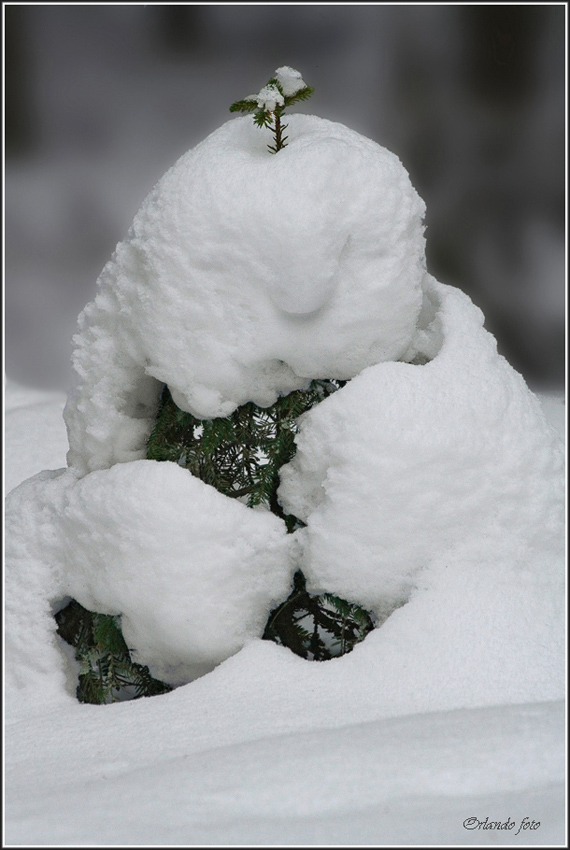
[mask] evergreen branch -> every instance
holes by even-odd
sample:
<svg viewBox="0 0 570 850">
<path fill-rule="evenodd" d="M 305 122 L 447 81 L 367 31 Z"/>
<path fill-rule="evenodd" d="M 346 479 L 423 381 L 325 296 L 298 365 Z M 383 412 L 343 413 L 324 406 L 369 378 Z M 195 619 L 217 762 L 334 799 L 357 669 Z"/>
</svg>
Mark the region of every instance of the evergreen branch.
<svg viewBox="0 0 570 850">
<path fill-rule="evenodd" d="M 298 418 L 347 383 L 334 380 L 312 380 L 307 388 L 281 397 L 269 408 L 260 408 L 251 402 L 236 409 L 231 416 L 210 420 L 199 420 L 176 406 L 167 387 L 163 387 L 158 406 L 158 417 L 147 444 L 147 458 L 178 463 L 205 482 L 231 498 L 245 498 L 249 507 L 263 506 L 284 520 L 290 534 L 304 525 L 297 517 L 285 514 L 277 499 L 280 468 L 294 457 Z M 169 692 L 170 686 L 151 677 L 148 669 L 133 662 L 121 631 L 119 617 L 91 612 L 73 601 L 56 615 L 59 635 L 74 647 L 80 666 L 77 693 L 79 701 L 99 704 Z M 332 594 L 313 596 L 307 592 L 303 573 L 297 571 L 290 596 L 270 613 L 263 637 L 285 646 L 305 659 L 325 660 L 349 651 L 373 628 L 371 617 L 365 610 Z"/>
<path fill-rule="evenodd" d="M 299 101 L 303 101 L 308 99 L 314 92 L 314 87 L 306 86 L 297 92 L 293 95 L 289 96 L 285 96 L 285 107 L 288 107 L 293 104 Z"/>
<path fill-rule="evenodd" d="M 258 108 L 256 99 L 244 98 L 246 99 L 239 100 L 233 103 L 229 108 L 230 112 L 242 111 L 249 112 L 256 110 Z"/>
<path fill-rule="evenodd" d="M 103 704 L 116 701 L 122 692 L 135 687 L 134 698 L 167 692 L 173 689 L 168 685 L 152 678 L 148 670 L 133 662 L 119 626 L 118 618 L 89 611 L 73 600 L 67 606 L 55 615 L 59 635 L 74 648 L 80 667 L 76 694 L 79 701 L 84 703 Z"/>
<path fill-rule="evenodd" d="M 258 94 L 234 102 L 230 107 L 231 112 L 239 111 L 254 113 L 253 120 L 257 127 L 271 129 L 274 136 L 274 144 L 267 146 L 271 153 L 276 153 L 285 147 L 288 137 L 283 137 L 283 131 L 286 127 L 281 127 L 280 120 L 284 110 L 295 103 L 305 100 L 314 93 L 314 89 L 304 84 L 299 73 L 289 68 L 277 69 L 276 75 L 272 76 Z M 303 86 L 292 94 L 286 95 L 284 91 L 284 86 L 290 90 L 290 81 L 281 83 L 279 79 L 279 72 L 286 72 L 286 76 L 293 73 L 294 82 L 293 89 L 298 83 Z"/>
</svg>

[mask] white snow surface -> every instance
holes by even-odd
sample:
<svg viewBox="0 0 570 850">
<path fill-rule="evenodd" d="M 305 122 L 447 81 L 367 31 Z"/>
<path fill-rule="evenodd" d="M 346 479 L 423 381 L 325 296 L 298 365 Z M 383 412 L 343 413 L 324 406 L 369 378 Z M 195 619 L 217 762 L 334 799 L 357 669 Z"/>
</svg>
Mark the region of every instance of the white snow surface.
<svg viewBox="0 0 570 850">
<path fill-rule="evenodd" d="M 70 442 L 69 464 L 83 473 L 143 457 L 162 382 L 167 383 L 178 406 L 203 419 L 226 415 L 248 400 L 267 407 L 282 393 L 306 386 L 310 378 L 352 378 L 371 364 L 404 357 L 412 341 L 422 304 L 422 280 L 424 269 L 423 205 L 397 156 L 342 125 L 299 113 L 288 118 L 288 145 L 276 155 L 267 151 L 272 132 L 256 127 L 249 116 L 230 120 L 184 156 L 166 174 L 144 202 L 129 232 L 100 276 L 98 295 L 81 314 L 73 358 L 77 381 L 65 412 Z"/>
<path fill-rule="evenodd" d="M 37 644 L 37 666 L 25 669 L 25 699 L 7 691 L 5 840 L 7 844 L 165 844 L 478 845 L 512 844 L 565 845 L 564 710 L 562 700 L 534 699 L 517 704 L 497 697 L 496 680 L 487 695 L 479 691 L 475 704 L 487 706 L 469 708 L 471 684 L 469 646 L 475 629 L 489 630 L 485 605 L 497 590 L 494 584 L 481 589 L 479 604 L 457 623 L 469 631 L 462 647 L 466 668 L 458 684 L 453 682 L 458 670 L 435 665 L 429 699 L 414 699 L 395 684 L 396 674 L 385 680 L 380 654 L 401 648 L 386 629 L 411 603 L 401 609 L 351 654 L 327 663 L 308 662 L 269 642 L 254 640 L 210 673 L 164 696 L 101 707 L 80 705 L 72 697 L 75 673 L 61 645 L 49 638 L 43 648 Z M 63 402 L 59 396 L 42 393 L 42 407 L 36 393 L 9 383 L 6 388 L 7 426 L 13 410 L 26 417 L 30 443 L 43 442 L 45 466 L 62 467 L 65 459 L 63 418 L 58 435 L 46 427 L 46 408 L 61 417 Z M 30 625 L 45 616 L 44 642 L 50 628 L 45 600 L 54 592 L 41 565 L 27 561 L 18 598 L 13 598 L 7 581 L 8 604 L 20 611 L 18 626 L 22 646 L 30 639 Z M 397 679 L 405 679 L 416 654 L 445 614 L 435 605 L 428 618 L 410 623 L 406 658 L 400 657 Z M 6 450 L 16 484 L 30 473 L 29 452 L 7 427 Z M 561 437 L 565 434 L 563 397 L 541 396 L 542 407 Z M 474 817 L 481 823 L 516 822 L 512 830 L 465 829 L 463 822 Z M 541 826 L 517 832 L 525 817 Z M 487 653 L 491 669 L 496 641 Z M 438 651 L 448 656 L 450 647 L 439 647 Z M 436 708 L 447 701 L 449 710 Z"/>
<path fill-rule="evenodd" d="M 11 452 L 4 457 L 4 484 L 6 493 L 10 492 L 16 485 L 40 471 L 49 468 L 53 464 L 54 451 L 58 459 L 57 464 L 64 464 L 68 445 L 66 431 L 62 416 L 62 411 L 66 398 L 65 394 L 42 391 L 20 387 L 12 381 L 6 381 L 4 424 L 5 443 Z M 31 406 L 37 416 L 37 420 L 42 426 L 39 434 L 30 434 L 30 410 Z"/>
<path fill-rule="evenodd" d="M 505 581 L 520 589 L 525 581 L 556 584 L 564 537 L 564 457 L 558 436 L 548 425 L 539 402 L 520 376 L 497 352 L 495 338 L 483 328 L 483 315 L 461 291 L 426 278 L 426 328 L 418 333 L 424 351 L 440 350 L 424 365 L 399 362 L 375 364 L 302 417 L 296 455 L 290 464 L 282 469 L 279 497 L 285 509 L 308 524 L 297 536 L 304 542 L 303 568 L 314 591 L 330 590 L 380 611 L 385 604 L 400 604 L 435 581 L 439 587 L 456 581 L 469 605 L 469 586 Z M 497 631 L 502 618 L 496 617 L 494 627 Z"/>
</svg>

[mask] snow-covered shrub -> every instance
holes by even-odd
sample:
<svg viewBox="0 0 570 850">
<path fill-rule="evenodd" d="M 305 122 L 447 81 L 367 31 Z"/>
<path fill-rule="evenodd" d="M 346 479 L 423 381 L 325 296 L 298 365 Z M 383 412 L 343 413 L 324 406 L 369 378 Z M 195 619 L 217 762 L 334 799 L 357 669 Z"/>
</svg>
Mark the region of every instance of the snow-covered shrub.
<svg viewBox="0 0 570 850">
<path fill-rule="evenodd" d="M 177 162 L 145 200 L 128 235 L 102 273 L 97 296 L 80 317 L 73 358 L 77 380 L 64 412 L 69 436 L 68 470 L 44 473 L 17 487 L 8 502 L 9 584 L 12 603 L 11 675 L 16 689 L 37 688 L 58 665 L 51 605 L 69 595 L 89 610 L 120 617 L 124 637 L 136 660 L 170 685 L 192 680 L 264 634 L 270 613 L 279 610 L 300 570 L 307 581 L 294 590 L 366 607 L 382 627 L 356 651 L 383 652 L 402 668 L 400 676 L 421 679 L 418 659 L 454 652 L 457 674 L 463 659 L 492 657 L 488 674 L 512 701 L 524 693 L 559 693 L 562 625 L 563 449 L 523 380 L 499 354 L 478 310 L 462 292 L 433 280 L 424 267 L 423 206 L 397 156 L 341 125 L 308 115 L 292 115 L 287 144 L 268 151 L 267 136 L 277 125 L 244 117 L 231 120 Z M 272 478 L 268 502 L 243 504 L 249 493 L 221 492 L 182 466 L 199 469 L 205 442 L 238 424 L 246 406 L 273 411 L 292 393 L 310 394 L 312 382 L 327 379 L 337 388 L 298 417 L 293 454 Z M 178 415 L 192 417 L 192 439 L 202 446 L 191 458 L 186 442 L 164 463 L 147 457 L 165 385 Z M 286 105 L 284 82 L 276 71 L 276 89 L 246 102 L 269 113 Z M 502 675 L 523 657 L 532 662 L 529 684 Z M 481 598 L 491 588 L 488 617 L 481 616 Z M 470 609 L 480 612 L 474 624 L 467 622 Z"/>
</svg>

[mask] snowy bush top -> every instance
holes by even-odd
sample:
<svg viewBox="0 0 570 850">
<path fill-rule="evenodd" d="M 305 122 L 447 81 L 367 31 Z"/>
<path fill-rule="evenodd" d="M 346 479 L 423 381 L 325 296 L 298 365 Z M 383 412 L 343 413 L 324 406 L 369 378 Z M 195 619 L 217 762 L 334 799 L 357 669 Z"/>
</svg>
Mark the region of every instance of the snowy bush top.
<svg viewBox="0 0 570 850">
<path fill-rule="evenodd" d="M 161 383 L 167 383 L 178 406 L 201 418 L 223 417 L 248 400 L 267 407 L 280 395 L 306 386 L 310 378 L 352 378 L 368 365 L 404 357 L 412 344 L 421 307 L 424 268 L 423 203 L 414 190 L 405 169 L 394 154 L 340 124 L 312 116 L 291 115 L 288 145 L 275 156 L 267 150 L 267 130 L 257 128 L 249 117 L 232 119 L 174 164 L 144 202 L 129 233 L 101 274 L 98 295 L 82 314 L 73 359 L 78 381 L 65 413 L 70 442 L 69 463 L 83 472 L 142 457 Z M 283 85 L 293 87 L 297 83 L 283 74 Z"/>
</svg>

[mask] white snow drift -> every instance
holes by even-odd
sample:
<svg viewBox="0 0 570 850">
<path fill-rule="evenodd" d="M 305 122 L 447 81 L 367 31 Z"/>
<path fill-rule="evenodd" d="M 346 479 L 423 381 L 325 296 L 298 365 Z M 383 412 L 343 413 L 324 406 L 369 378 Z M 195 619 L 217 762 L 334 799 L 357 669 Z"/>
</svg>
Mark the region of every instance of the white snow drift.
<svg viewBox="0 0 570 850">
<path fill-rule="evenodd" d="M 463 572 L 466 588 L 470 573 L 491 569 L 498 579 L 511 572 L 532 575 L 534 564 L 541 582 L 550 582 L 557 572 L 556 559 L 541 563 L 553 541 L 563 542 L 564 504 L 563 456 L 557 435 L 548 426 L 539 402 L 524 381 L 497 352 L 495 339 L 483 327 L 483 313 L 460 291 L 426 277 L 427 325 L 418 335 L 425 353 L 441 343 L 439 353 L 423 366 L 399 362 L 375 364 L 302 417 L 295 459 L 281 470 L 279 497 L 285 509 L 308 524 L 297 536 L 304 541 L 303 568 L 314 590 L 329 590 L 378 610 L 404 602 L 417 579 L 423 586 L 427 578 L 417 573 L 438 561 Z"/>
</svg>

